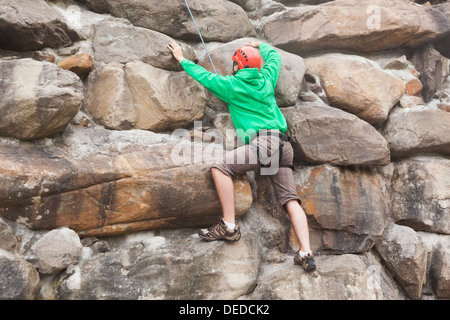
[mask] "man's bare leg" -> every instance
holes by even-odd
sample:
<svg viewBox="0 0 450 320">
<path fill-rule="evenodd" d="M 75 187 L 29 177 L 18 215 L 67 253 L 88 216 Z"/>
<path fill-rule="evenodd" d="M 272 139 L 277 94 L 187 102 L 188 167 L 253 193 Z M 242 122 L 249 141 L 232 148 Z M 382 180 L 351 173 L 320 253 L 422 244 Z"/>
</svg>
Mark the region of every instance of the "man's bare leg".
<svg viewBox="0 0 450 320">
<path fill-rule="evenodd" d="M 316 266 L 310 246 L 309 231 L 306 215 L 303 209 L 297 200 L 290 200 L 285 204 L 286 210 L 290 216 L 293 227 L 297 237 L 300 243 L 300 249 L 294 257 L 294 264 L 298 264 L 302 266 L 307 272 L 311 272 L 315 270 Z"/>
<path fill-rule="evenodd" d="M 291 200 L 286 203 L 285 208 L 289 215 L 296 235 L 300 243 L 300 250 L 303 252 L 311 252 L 309 234 L 309 230 L 306 215 L 303 209 L 297 200 Z"/>
<path fill-rule="evenodd" d="M 241 235 L 239 227 L 235 222 L 235 214 L 234 185 L 231 177 L 228 176 L 218 169 L 212 167 L 211 171 L 212 175 L 220 201 L 222 208 L 223 217 L 220 221 L 208 228 L 204 229 L 200 229 L 198 233 L 199 237 L 206 241 L 224 240 L 229 241 L 237 241 L 240 239 Z"/>
<path fill-rule="evenodd" d="M 226 222 L 230 223 L 235 224 L 235 206 L 234 189 L 234 185 L 231 177 L 225 174 L 217 168 L 211 168 L 212 175 L 216 188 L 217 193 L 219 197 L 223 212 L 223 218 Z"/>
</svg>

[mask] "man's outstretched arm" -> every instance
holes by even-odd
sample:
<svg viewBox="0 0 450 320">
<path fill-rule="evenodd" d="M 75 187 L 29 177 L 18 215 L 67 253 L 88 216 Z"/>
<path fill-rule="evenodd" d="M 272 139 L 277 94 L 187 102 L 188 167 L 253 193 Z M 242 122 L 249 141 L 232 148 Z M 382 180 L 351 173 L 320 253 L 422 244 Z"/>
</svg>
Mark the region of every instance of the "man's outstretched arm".
<svg viewBox="0 0 450 320">
<path fill-rule="evenodd" d="M 185 58 L 183 54 L 182 47 L 176 43 L 170 40 L 168 47 L 172 52 L 175 59 L 181 63 L 181 65 L 185 71 L 187 73 L 194 79 L 208 89 L 212 93 L 219 98 L 227 103 L 228 103 L 228 94 L 232 86 L 230 77 L 218 75 L 211 72 L 189 60 Z"/>
</svg>

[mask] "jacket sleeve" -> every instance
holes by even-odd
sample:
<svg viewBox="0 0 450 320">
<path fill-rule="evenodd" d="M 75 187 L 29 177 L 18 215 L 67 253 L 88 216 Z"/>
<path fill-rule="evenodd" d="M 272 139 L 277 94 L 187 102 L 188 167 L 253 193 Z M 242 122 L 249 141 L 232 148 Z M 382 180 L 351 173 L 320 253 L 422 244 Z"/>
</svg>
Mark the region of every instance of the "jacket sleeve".
<svg viewBox="0 0 450 320">
<path fill-rule="evenodd" d="M 206 88 L 213 94 L 222 100 L 228 103 L 228 94 L 230 90 L 231 86 L 231 80 L 229 76 L 223 76 L 212 73 L 208 71 L 204 68 L 185 58 L 181 63 L 184 70 L 194 79 L 201 84 Z"/>
<path fill-rule="evenodd" d="M 260 69 L 260 73 L 268 77 L 272 83 L 274 89 L 275 88 L 279 75 L 281 67 L 281 57 L 279 53 L 267 43 L 261 43 L 259 47 L 261 55 L 265 61 L 264 66 Z"/>
</svg>

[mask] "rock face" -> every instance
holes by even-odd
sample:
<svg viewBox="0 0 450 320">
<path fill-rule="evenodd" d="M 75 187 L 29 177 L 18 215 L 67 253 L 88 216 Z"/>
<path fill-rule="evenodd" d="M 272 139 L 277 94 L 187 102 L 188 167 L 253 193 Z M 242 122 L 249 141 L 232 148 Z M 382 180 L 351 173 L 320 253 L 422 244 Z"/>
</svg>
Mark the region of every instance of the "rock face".
<svg viewBox="0 0 450 320">
<path fill-rule="evenodd" d="M 31 2 L 0 0 L 0 271 L 0 299 L 32 300 L 95 299 L 149 300 L 296 299 L 339 300 L 450 299 L 450 186 L 448 176 L 450 165 L 450 68 L 448 48 L 450 21 L 448 1 L 335 0 L 276 0 L 188 1 L 218 74 L 230 76 L 234 51 L 252 40 L 269 42 L 281 56 L 282 64 L 274 96 L 286 119 L 295 154 L 294 181 L 309 223 L 311 243 L 318 269 L 308 274 L 292 262 L 300 245 L 285 211 L 278 205 L 269 178 L 256 171 L 234 178 L 237 219 L 243 237 L 236 243 L 200 241 L 197 228 L 208 227 L 221 217 L 221 207 L 209 167 L 238 142 L 227 106 L 186 74 L 167 48 L 168 41 L 179 41 L 186 58 L 214 71 L 184 1 L 104 0 L 40 0 Z"/>
<path fill-rule="evenodd" d="M 371 265 L 367 258 L 361 257 L 354 255 L 341 255 L 335 258 L 331 256 L 322 258 L 318 261 L 322 266 L 319 278 L 298 278 L 298 271 L 292 266 L 281 268 L 270 273 L 265 277 L 260 286 L 254 291 L 250 297 L 254 299 L 272 300 L 315 300 L 318 295 L 328 300 L 387 300 L 399 298 L 398 292 L 392 289 L 389 277 L 376 265 Z M 283 273 L 284 277 L 280 279 L 278 273 Z M 335 283 L 337 277 L 339 282 Z M 315 293 L 312 292 L 315 287 Z"/>
<path fill-rule="evenodd" d="M 92 258 L 81 263 L 69 274 L 65 275 L 57 294 L 58 299 L 97 299 L 99 294 L 106 293 L 104 298 L 111 299 L 182 299 L 188 295 L 200 299 L 218 299 L 223 298 L 234 299 L 248 292 L 252 287 L 258 273 L 259 257 L 256 241 L 252 239 L 244 239 L 235 246 L 231 246 L 224 243 L 203 243 L 199 246 L 195 244 L 198 240 L 191 238 L 182 239 L 183 246 L 176 250 L 170 248 L 163 238 L 159 236 L 159 242 L 155 241 L 151 244 L 142 244 L 137 237 L 134 242 L 128 241 L 132 249 L 128 251 L 122 250 L 113 250 L 101 255 L 91 252 Z M 112 282 L 107 275 L 111 272 L 122 275 Z M 195 277 L 195 274 L 204 273 L 206 269 L 210 275 L 206 277 Z M 185 246 L 190 247 L 195 246 L 195 251 L 185 250 Z M 98 284 L 103 284 L 103 292 L 98 292 Z M 90 269 L 97 272 L 89 274 L 85 272 Z M 92 292 L 87 298 L 83 293 Z M 168 270 L 167 264 L 173 266 Z"/>
</svg>

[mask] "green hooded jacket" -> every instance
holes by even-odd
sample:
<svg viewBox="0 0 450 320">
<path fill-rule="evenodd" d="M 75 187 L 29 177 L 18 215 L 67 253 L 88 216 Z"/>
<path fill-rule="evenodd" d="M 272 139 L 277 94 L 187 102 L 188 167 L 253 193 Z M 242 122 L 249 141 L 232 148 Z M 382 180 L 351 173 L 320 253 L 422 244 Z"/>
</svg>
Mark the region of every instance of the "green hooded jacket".
<svg viewBox="0 0 450 320">
<path fill-rule="evenodd" d="M 189 60 L 185 59 L 181 62 L 183 69 L 193 78 L 205 87 L 213 94 L 228 104 L 231 117 L 239 138 L 247 145 L 258 131 L 264 129 L 277 129 L 284 133 L 287 129 L 287 122 L 276 103 L 274 90 L 278 79 L 281 66 L 281 56 L 269 45 L 265 43 L 261 43 L 259 47 L 261 55 L 266 62 L 259 71 L 255 68 L 247 68 L 239 70 L 235 76 L 223 76 L 212 73 L 200 66 Z"/>
</svg>

